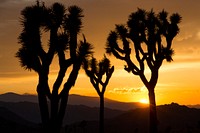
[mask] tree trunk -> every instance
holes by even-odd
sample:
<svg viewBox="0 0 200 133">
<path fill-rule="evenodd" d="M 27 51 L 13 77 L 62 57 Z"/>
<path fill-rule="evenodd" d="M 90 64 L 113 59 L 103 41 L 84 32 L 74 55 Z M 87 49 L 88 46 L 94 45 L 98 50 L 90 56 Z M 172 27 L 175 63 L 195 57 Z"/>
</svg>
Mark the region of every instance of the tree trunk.
<svg viewBox="0 0 200 133">
<path fill-rule="evenodd" d="M 59 104 L 58 97 L 57 96 L 53 96 L 52 94 L 51 101 L 51 114 L 49 128 L 50 128 L 50 132 L 48 133 L 60 133 L 60 127 L 61 127 L 58 122 L 58 108 Z"/>
<path fill-rule="evenodd" d="M 104 133 L 104 96 L 102 93 L 100 96 L 100 107 L 99 120 L 99 133 Z"/>
<path fill-rule="evenodd" d="M 65 114 L 67 106 L 69 93 L 69 89 L 65 94 L 62 95 L 60 101 L 61 99 L 60 104 L 60 108 L 59 109 L 57 122 L 60 130 L 61 126 L 62 128 L 63 121 Z"/>
<path fill-rule="evenodd" d="M 42 122 L 43 130 L 44 133 L 48 133 L 49 129 L 48 131 L 49 118 L 49 114 L 47 100 L 46 96 L 42 93 L 38 93 L 38 99 L 40 111 L 41 118 Z"/>
<path fill-rule="evenodd" d="M 158 133 L 157 124 L 157 118 L 156 103 L 154 89 L 149 89 L 149 127 L 150 125 L 149 129 L 149 133 Z"/>
<path fill-rule="evenodd" d="M 50 120 L 49 128 L 49 132 L 47 133 L 60 133 L 64 117 L 67 105 L 69 92 L 68 94 L 67 92 L 66 94 L 61 96 L 60 103 L 60 107 L 56 114 L 54 114 L 54 115 Z M 58 101 L 56 106 L 59 106 L 59 102 Z"/>
<path fill-rule="evenodd" d="M 50 123 L 48 129 L 49 127 L 49 132 L 47 133 L 60 133 L 61 125 L 59 125 L 57 118 L 56 120 L 52 121 L 54 120 L 50 120 Z"/>
<path fill-rule="evenodd" d="M 47 85 L 48 80 L 47 76 L 44 75 L 46 74 L 40 74 L 39 77 L 39 82 L 37 86 L 38 100 L 40 111 L 41 118 L 42 122 L 42 126 L 43 126 L 44 133 L 48 133 L 49 129 L 48 131 L 49 119 L 49 115 L 48 104 L 47 99 L 46 90 L 48 90 L 48 83 Z"/>
</svg>

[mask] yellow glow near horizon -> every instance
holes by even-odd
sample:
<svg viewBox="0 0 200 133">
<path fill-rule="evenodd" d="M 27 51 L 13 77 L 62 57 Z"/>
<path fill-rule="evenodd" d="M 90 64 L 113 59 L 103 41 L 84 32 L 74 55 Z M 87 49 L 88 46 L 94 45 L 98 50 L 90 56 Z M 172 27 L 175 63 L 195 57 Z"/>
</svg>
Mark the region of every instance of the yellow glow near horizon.
<svg viewBox="0 0 200 133">
<path fill-rule="evenodd" d="M 145 104 L 149 104 L 149 100 L 145 99 L 140 99 L 140 101 L 138 102 Z"/>
</svg>

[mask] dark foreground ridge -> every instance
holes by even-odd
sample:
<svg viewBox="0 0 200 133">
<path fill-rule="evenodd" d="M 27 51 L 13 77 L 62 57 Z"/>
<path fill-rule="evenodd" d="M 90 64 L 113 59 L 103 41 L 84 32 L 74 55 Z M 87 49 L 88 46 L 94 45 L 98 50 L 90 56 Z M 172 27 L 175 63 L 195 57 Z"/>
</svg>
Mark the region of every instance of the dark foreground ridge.
<svg viewBox="0 0 200 133">
<path fill-rule="evenodd" d="M 1 133 L 7 133 L 11 132 L 20 133 L 40 133 L 40 117 L 39 110 L 37 102 L 34 103 L 25 101 L 5 102 L 5 100 L 0 102 L 0 125 Z M 200 133 L 200 109 L 192 108 L 174 103 L 170 104 L 162 105 L 157 107 L 158 113 L 158 123 L 159 133 Z M 130 110 L 124 111 L 113 109 L 105 108 L 105 133 L 146 133 L 148 130 L 148 108 L 138 108 Z M 63 132 L 66 130 L 70 131 L 70 133 L 81 133 L 84 131 L 87 133 L 95 133 L 98 126 L 98 113 L 99 109 L 96 107 L 91 107 L 84 105 L 80 105 L 69 105 L 64 119 Z M 81 99 L 88 98 L 79 96 L 73 95 Z M 75 101 L 71 101 L 72 104 Z"/>
</svg>

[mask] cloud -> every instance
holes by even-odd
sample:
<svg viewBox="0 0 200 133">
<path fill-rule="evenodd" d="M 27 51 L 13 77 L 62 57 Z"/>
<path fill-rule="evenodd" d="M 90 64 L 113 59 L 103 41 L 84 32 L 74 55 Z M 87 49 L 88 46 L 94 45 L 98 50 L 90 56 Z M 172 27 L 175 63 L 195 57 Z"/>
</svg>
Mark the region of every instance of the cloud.
<svg viewBox="0 0 200 133">
<path fill-rule="evenodd" d="M 184 71 L 192 70 L 196 70 L 200 68 L 200 62 L 194 62 L 187 61 L 183 62 L 175 63 L 173 65 L 169 64 L 170 65 L 166 65 L 166 64 L 162 66 L 162 69 L 161 67 L 160 72 L 166 72 L 164 73 L 169 72 L 176 72 L 186 70 Z"/>
<path fill-rule="evenodd" d="M 3 72 L 5 71 L 1 72 L 0 70 L 0 77 L 1 79 L 14 78 L 27 77 L 31 77 L 35 75 L 32 71 L 32 73 L 28 72 L 20 73 L 22 72 L 10 72 L 12 71 L 8 72 Z M 27 75 L 24 75 L 25 74 Z"/>
<path fill-rule="evenodd" d="M 174 87 L 178 85 L 178 83 L 157 83 L 157 85 L 155 86 L 160 87 Z"/>
<path fill-rule="evenodd" d="M 174 39 L 180 42 L 192 39 L 194 36 L 194 35 L 189 32 L 186 32 L 184 33 L 179 36 L 176 37 L 178 38 Z"/>
<path fill-rule="evenodd" d="M 125 88 L 115 88 L 111 90 L 107 91 L 110 93 L 121 94 L 127 95 L 125 94 L 132 94 L 139 93 L 147 91 L 146 90 L 145 86 L 137 88 L 127 88 L 129 87 Z"/>
</svg>

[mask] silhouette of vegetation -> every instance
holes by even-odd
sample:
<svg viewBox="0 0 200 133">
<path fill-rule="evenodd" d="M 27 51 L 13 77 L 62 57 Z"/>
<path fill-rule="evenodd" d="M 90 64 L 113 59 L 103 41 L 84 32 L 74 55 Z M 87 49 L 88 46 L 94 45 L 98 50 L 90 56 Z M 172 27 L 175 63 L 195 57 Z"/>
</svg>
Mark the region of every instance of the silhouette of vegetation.
<svg viewBox="0 0 200 133">
<path fill-rule="evenodd" d="M 25 7 L 21 12 L 21 24 L 23 28 L 22 32 L 19 36 L 19 43 L 21 46 L 16 54 L 16 56 L 19 60 L 23 68 L 30 70 L 34 70 L 38 75 L 38 83 L 37 88 L 38 98 L 42 122 L 45 133 L 59 133 L 62 125 L 63 118 L 65 114 L 65 110 L 67 105 L 68 97 L 70 89 L 74 86 L 81 66 L 83 61 L 88 56 L 92 53 L 92 48 L 90 44 L 86 42 L 85 36 L 83 41 L 78 42 L 78 35 L 80 32 L 82 27 L 82 23 L 83 13 L 82 9 L 76 6 L 71 6 L 66 9 L 65 6 L 59 3 L 55 3 L 50 7 L 46 7 L 44 3 L 37 1 L 36 5 Z M 48 81 L 50 71 L 50 67 L 54 59 L 56 54 L 58 58 L 59 71 L 56 79 L 53 86 L 51 90 Z M 42 44 L 42 37 L 44 33 L 49 33 L 49 41 L 47 45 Z M 71 71 L 66 81 L 63 80 L 69 67 Z M 64 81 L 64 85 L 61 89 L 61 85 Z M 48 107 L 48 100 L 50 104 L 50 107 Z"/>
<path fill-rule="evenodd" d="M 150 126 L 149 133 L 157 133 L 157 121 L 156 104 L 155 95 L 154 91 L 158 80 L 159 69 L 165 59 L 169 62 L 173 61 L 172 56 L 174 54 L 174 50 L 172 48 L 172 42 L 175 36 L 179 33 L 179 29 L 178 25 L 181 21 L 180 15 L 176 13 L 172 14 L 168 19 L 168 13 L 163 10 L 157 14 L 152 10 L 147 12 L 147 11 L 140 9 L 136 10 L 138 11 L 132 13 L 129 17 L 127 24 L 123 25 L 116 25 L 115 31 L 111 31 L 107 39 L 107 45 L 106 49 L 107 53 L 112 54 L 118 59 L 122 60 L 126 62 L 124 69 L 128 72 L 133 74 L 139 76 L 142 81 L 148 90 L 149 94 L 149 100 Z M 149 69 L 151 73 L 150 78 L 145 74 L 145 70 L 147 70 Z"/>
<path fill-rule="evenodd" d="M 84 63 L 84 69 L 87 75 L 90 79 L 90 81 L 97 92 L 98 96 L 99 94 L 100 101 L 100 105 L 99 122 L 99 133 L 104 133 L 104 94 L 106 90 L 106 88 L 111 77 L 114 71 L 114 66 L 111 67 L 110 62 L 110 60 L 104 56 L 104 57 L 101 61 L 97 62 L 97 61 L 93 56 L 91 60 L 85 60 Z M 104 78 L 105 75 L 105 80 Z M 101 84 L 101 89 L 100 87 Z"/>
</svg>

